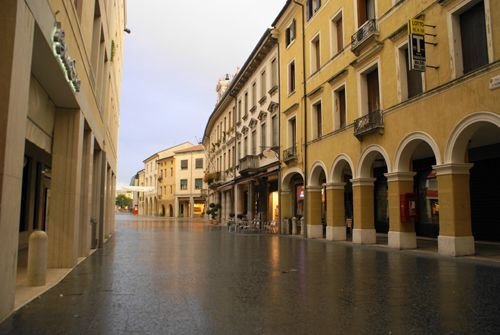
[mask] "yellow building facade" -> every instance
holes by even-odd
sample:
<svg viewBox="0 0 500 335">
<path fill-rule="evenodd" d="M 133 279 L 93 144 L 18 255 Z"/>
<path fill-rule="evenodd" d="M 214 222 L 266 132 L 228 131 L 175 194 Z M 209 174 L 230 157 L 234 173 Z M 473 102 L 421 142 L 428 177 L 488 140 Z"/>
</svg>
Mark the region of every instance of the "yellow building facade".
<svg viewBox="0 0 500 335">
<path fill-rule="evenodd" d="M 0 241 L 2 245 L 0 253 L 0 321 L 13 311 L 16 298 L 16 283 L 26 271 L 28 240 L 33 231 L 45 231 L 48 237 L 47 264 L 48 269 L 74 268 L 79 257 L 87 257 L 92 249 L 99 247 L 114 233 L 114 207 L 117 161 L 117 136 L 119 119 L 123 34 L 125 27 L 125 1 L 7 0 L 0 4 L 0 112 L 1 116 L 0 164 Z"/>
<path fill-rule="evenodd" d="M 195 145 L 189 142 L 185 142 L 155 153 L 144 160 L 144 169 L 138 172 L 135 177 L 135 183 L 147 189 L 138 193 L 138 215 L 175 217 L 184 216 L 201 215 L 204 209 L 205 199 L 201 196 L 202 190 L 207 188 L 204 182 L 205 148 L 200 145 Z"/>
<path fill-rule="evenodd" d="M 377 243 L 377 232 L 386 236 L 389 247 L 403 249 L 417 247 L 416 236 L 429 236 L 438 238 L 439 253 L 456 256 L 474 254 L 474 240 L 500 241 L 499 216 L 495 209 L 499 181 L 500 107 L 499 77 L 500 73 L 500 3 L 491 0 L 403 1 L 382 0 L 330 1 L 288 1 L 273 25 L 279 30 L 281 127 L 280 136 L 282 155 L 281 202 L 281 218 L 304 217 L 305 223 L 301 233 L 308 237 L 335 240 L 352 239 L 353 243 Z M 426 72 L 409 70 L 408 47 L 408 22 L 411 18 L 424 21 Z"/>
</svg>

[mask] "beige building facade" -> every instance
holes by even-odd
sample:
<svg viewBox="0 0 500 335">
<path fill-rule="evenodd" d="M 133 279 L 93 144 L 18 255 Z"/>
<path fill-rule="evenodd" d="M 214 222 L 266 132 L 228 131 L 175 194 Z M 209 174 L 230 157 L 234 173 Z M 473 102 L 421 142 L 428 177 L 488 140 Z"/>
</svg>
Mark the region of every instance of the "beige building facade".
<svg viewBox="0 0 500 335">
<path fill-rule="evenodd" d="M 144 169 L 137 173 L 135 177 L 135 184 L 149 188 L 146 192 L 138 192 L 138 215 L 176 217 L 191 217 L 195 215 L 201 215 L 204 211 L 205 198 L 201 196 L 202 190 L 207 188 L 204 182 L 205 148 L 200 145 L 195 145 L 189 142 L 185 142 L 156 153 L 144 160 Z"/>
<path fill-rule="evenodd" d="M 123 1 L 6 0 L 2 2 L 0 14 L 0 104 L 1 113 L 0 170 L 0 241 L 2 245 L 0 253 L 0 321 L 12 312 L 16 295 L 16 281 L 18 270 L 22 272 L 25 266 L 29 235 L 36 230 L 44 230 L 48 236 L 48 268 L 73 268 L 79 257 L 86 257 L 92 248 L 100 247 L 114 232 L 114 199 L 116 179 L 117 146 L 123 37 L 125 25 L 125 5 Z"/>
<path fill-rule="evenodd" d="M 281 146 L 283 161 L 281 183 L 281 214 L 283 218 L 304 217 L 305 225 L 302 234 L 310 238 L 325 238 L 331 240 L 351 240 L 355 243 L 376 243 L 376 233 L 387 235 L 388 247 L 401 249 L 418 247 L 416 236 L 437 237 L 440 254 L 457 256 L 474 254 L 474 240 L 500 241 L 499 216 L 494 207 L 500 200 L 495 190 L 500 183 L 500 129 L 500 92 L 498 88 L 500 56 L 500 3 L 488 0 L 408 1 L 381 0 L 331 1 L 288 1 L 274 24 L 279 31 L 280 65 Z M 425 72 L 410 70 L 408 57 L 408 20 L 415 18 L 424 20 L 426 65 Z"/>
<path fill-rule="evenodd" d="M 278 204 L 279 162 L 279 77 L 279 64 L 276 32 L 268 28 L 245 63 L 234 77 L 228 76 L 219 82 L 217 89 L 219 100 L 207 123 L 203 142 L 207 148 L 208 161 L 206 178 L 209 184 L 209 202 L 220 205 L 219 220 L 225 224 L 231 216 L 245 216 L 248 220 L 277 221 L 279 213 Z"/>
</svg>

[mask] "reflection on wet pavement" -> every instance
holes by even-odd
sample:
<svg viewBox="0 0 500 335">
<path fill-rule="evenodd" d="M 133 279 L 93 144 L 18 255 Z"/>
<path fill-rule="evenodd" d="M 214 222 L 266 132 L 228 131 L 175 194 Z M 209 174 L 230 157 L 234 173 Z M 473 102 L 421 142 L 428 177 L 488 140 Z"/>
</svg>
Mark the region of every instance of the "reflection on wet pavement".
<svg viewBox="0 0 500 335">
<path fill-rule="evenodd" d="M 224 228 L 209 226 L 203 222 L 138 218 L 121 215 L 117 217 L 117 234 L 100 250 L 80 265 L 59 285 L 15 314 L 0 326 L 0 334 L 387 334 L 495 334 L 500 332 L 500 268 L 459 262 L 452 259 L 423 257 L 379 249 L 357 248 L 345 243 L 333 243 L 265 235 L 240 235 L 229 233 Z"/>
</svg>

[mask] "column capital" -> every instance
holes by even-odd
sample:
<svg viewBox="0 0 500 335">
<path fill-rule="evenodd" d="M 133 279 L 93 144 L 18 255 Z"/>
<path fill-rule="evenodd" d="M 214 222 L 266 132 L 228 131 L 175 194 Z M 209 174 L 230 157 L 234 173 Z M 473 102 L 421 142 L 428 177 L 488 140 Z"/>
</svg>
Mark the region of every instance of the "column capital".
<svg viewBox="0 0 500 335">
<path fill-rule="evenodd" d="M 292 193 L 292 192 L 287 190 L 285 191 L 286 190 L 282 190 L 280 191 L 281 195 L 288 195 Z"/>
<path fill-rule="evenodd" d="M 306 192 L 321 192 L 323 188 L 322 186 L 318 185 L 313 185 L 315 186 L 310 185 L 306 187 Z"/>
<path fill-rule="evenodd" d="M 447 163 L 449 164 L 435 165 L 432 166 L 438 176 L 443 175 L 469 175 L 469 171 L 473 166 L 475 164 L 469 163 Z"/>
<path fill-rule="evenodd" d="M 329 190 L 344 190 L 345 184 L 347 183 L 341 182 L 333 182 L 331 183 L 327 183 L 326 185 L 326 189 Z"/>
<path fill-rule="evenodd" d="M 415 172 L 396 172 L 392 173 L 385 173 L 384 175 L 387 179 L 388 182 L 399 181 L 413 181 L 413 179 L 416 174 Z"/>
<path fill-rule="evenodd" d="M 356 187 L 357 186 L 373 186 L 374 182 L 375 182 L 376 178 L 359 178 L 355 179 L 351 179 L 352 185 L 352 186 Z"/>
</svg>

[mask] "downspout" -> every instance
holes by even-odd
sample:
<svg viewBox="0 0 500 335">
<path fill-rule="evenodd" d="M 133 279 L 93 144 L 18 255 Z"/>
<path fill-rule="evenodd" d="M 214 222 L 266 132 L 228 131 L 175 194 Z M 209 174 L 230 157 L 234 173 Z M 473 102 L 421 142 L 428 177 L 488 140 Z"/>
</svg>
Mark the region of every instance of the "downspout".
<svg viewBox="0 0 500 335">
<path fill-rule="evenodd" d="M 278 175 L 278 206 L 279 210 L 278 223 L 278 231 L 281 235 L 282 229 L 282 219 L 283 221 L 282 212 L 281 195 L 282 189 L 281 156 L 281 108 L 282 104 L 281 97 L 281 82 L 280 59 L 280 48 L 279 41 L 277 41 L 278 57 L 277 62 L 278 72 L 277 70 L 279 88 L 278 89 L 278 104 L 279 102 L 278 111 L 278 151 L 277 156 L 279 164 Z"/>
<path fill-rule="evenodd" d="M 296 0 L 293 0 L 293 2 L 301 7 L 302 21 L 302 42 L 303 80 L 303 86 L 304 120 L 303 118 L 304 130 L 303 158 L 304 166 L 303 170 L 304 178 L 304 210 L 303 208 L 304 227 L 301 227 L 301 233 L 305 239 L 307 236 L 307 231 L 306 227 L 307 223 L 305 220 L 307 216 L 307 204 L 308 200 L 307 191 L 307 95 L 306 72 L 306 67 L 305 34 L 305 8 L 304 4 Z"/>
<path fill-rule="evenodd" d="M 237 112 L 237 99 L 235 95 L 234 96 L 230 90 L 229 94 L 234 100 L 234 109 L 232 119 L 233 117 L 232 127 L 233 125 L 234 134 L 235 138 L 234 139 L 234 147 L 232 151 L 233 157 L 233 192 L 233 206 L 234 220 L 236 220 L 237 212 L 237 201 L 238 199 L 236 197 L 237 193 L 236 191 L 237 187 L 236 180 L 236 162 L 237 158 L 236 151 L 238 145 L 237 144 L 237 139 L 236 124 L 237 116 L 236 118 Z M 235 79 L 233 76 L 233 80 Z"/>
</svg>

